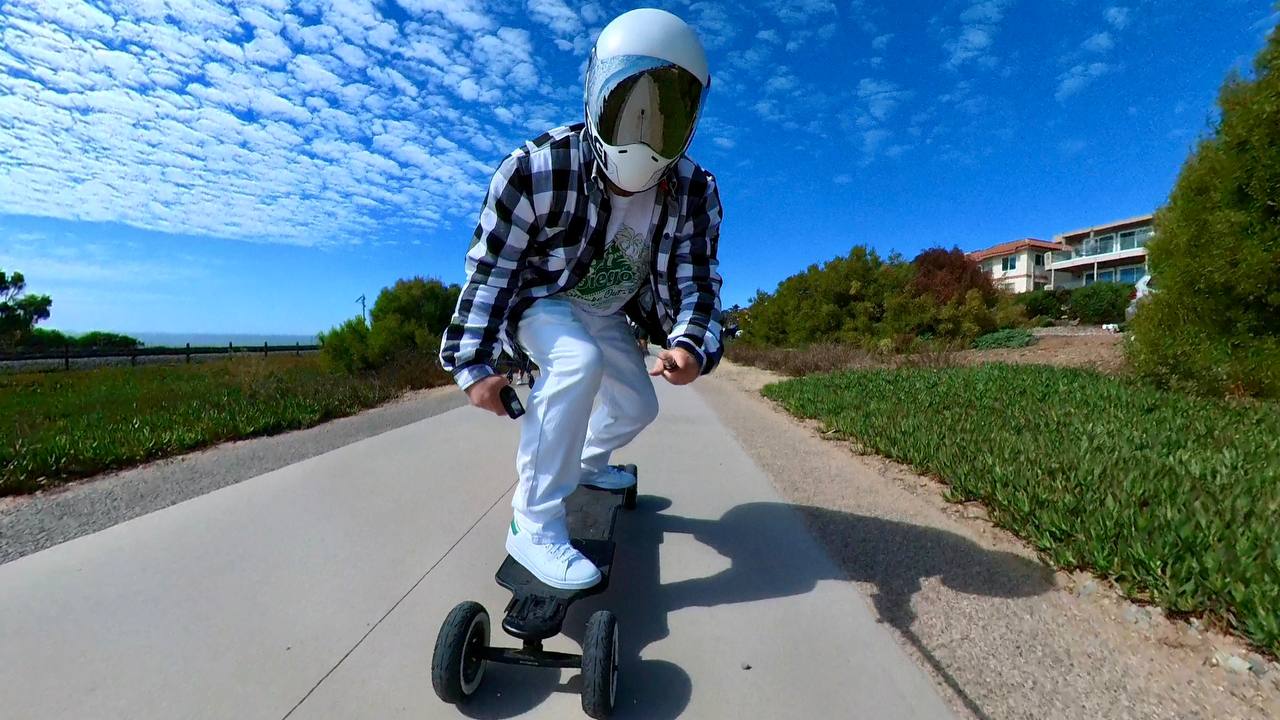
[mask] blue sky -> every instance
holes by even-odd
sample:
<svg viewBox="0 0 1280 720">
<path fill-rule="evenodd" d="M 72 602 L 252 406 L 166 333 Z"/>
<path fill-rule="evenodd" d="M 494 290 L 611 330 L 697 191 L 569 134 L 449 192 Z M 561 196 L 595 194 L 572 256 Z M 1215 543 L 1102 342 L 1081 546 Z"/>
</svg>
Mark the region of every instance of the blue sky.
<svg viewBox="0 0 1280 720">
<path fill-rule="evenodd" d="M 1245 70 L 1278 18 L 1271 0 L 866 0 L 599 2 L 552 0 L 0 0 L 0 268 L 23 270 L 32 290 L 54 296 L 52 327 L 133 331 L 310 333 L 359 312 L 353 301 L 404 276 L 423 275 L 460 283 L 464 256 L 491 168 L 521 140 L 581 116 L 581 74 L 592 40 L 609 18 L 638 5 L 664 6 L 695 24 L 709 49 L 713 86 L 691 155 L 719 177 L 725 214 L 720 247 L 725 304 L 743 303 L 788 275 L 863 243 L 908 254 L 938 244 L 969 249 L 1149 212 L 1163 202 L 1189 149 L 1211 124 L 1216 91 L 1230 69 Z"/>
</svg>

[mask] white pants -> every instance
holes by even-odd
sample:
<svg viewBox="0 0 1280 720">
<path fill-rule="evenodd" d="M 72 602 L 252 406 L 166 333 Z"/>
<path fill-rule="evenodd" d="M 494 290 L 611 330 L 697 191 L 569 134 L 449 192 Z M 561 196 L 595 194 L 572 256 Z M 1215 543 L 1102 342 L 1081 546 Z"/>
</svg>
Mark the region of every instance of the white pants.
<svg viewBox="0 0 1280 720">
<path fill-rule="evenodd" d="M 547 298 L 536 301 L 521 318 L 517 334 L 519 342 L 541 371 L 522 417 L 521 439 L 516 459 L 518 482 L 513 501 L 516 525 L 537 544 L 568 541 L 563 500 L 575 490 L 582 474 L 605 469 L 613 451 L 627 444 L 655 419 L 658 411 L 657 398 L 641 352 L 624 315 L 594 316 L 580 310 L 570 300 Z"/>
</svg>

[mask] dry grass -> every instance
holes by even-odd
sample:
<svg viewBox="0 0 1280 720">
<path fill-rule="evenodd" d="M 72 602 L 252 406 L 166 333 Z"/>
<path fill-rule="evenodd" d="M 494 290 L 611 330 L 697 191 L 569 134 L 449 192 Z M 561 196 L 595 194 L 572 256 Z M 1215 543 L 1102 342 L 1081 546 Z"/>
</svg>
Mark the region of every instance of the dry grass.
<svg viewBox="0 0 1280 720">
<path fill-rule="evenodd" d="M 726 347 L 726 357 L 736 363 L 763 368 L 792 377 L 854 369 L 890 369 L 910 367 L 938 368 L 955 366 L 954 353 L 944 350 L 937 350 L 906 355 L 887 354 L 870 352 L 853 346 L 837 344 L 816 344 L 801 348 L 779 348 L 753 347 L 735 343 Z"/>
</svg>

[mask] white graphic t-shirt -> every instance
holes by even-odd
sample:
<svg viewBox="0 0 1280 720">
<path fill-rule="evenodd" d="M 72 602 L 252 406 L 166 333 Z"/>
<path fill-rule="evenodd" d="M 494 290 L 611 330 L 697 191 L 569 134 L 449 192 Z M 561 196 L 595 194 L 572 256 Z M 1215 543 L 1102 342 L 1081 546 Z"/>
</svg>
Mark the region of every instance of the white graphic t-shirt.
<svg viewBox="0 0 1280 720">
<path fill-rule="evenodd" d="M 656 188 L 627 197 L 621 197 L 610 193 L 611 212 L 606 229 L 608 240 L 604 252 L 593 259 L 587 274 L 578 285 L 564 294 L 589 314 L 605 316 L 617 313 L 648 279 L 650 270 L 651 240 L 649 236 L 652 217 L 655 208 Z"/>
</svg>

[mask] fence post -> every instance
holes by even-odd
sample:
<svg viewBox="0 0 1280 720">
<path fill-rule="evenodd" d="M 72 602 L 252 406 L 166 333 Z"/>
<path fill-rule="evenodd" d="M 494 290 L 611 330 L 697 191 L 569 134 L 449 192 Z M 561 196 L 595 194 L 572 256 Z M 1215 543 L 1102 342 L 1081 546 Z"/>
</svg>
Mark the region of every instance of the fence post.
<svg viewBox="0 0 1280 720">
<path fill-rule="evenodd" d="M 185 360 L 186 364 L 190 364 L 191 360 L 190 345 L 189 341 L 186 345 L 186 349 Z"/>
<path fill-rule="evenodd" d="M 228 340 L 228 354 L 231 355 L 233 354 L 232 346 L 232 342 Z"/>
<path fill-rule="evenodd" d="M 137 355 L 136 350 L 131 349 L 130 354 L 131 366 L 136 366 L 136 359 Z"/>
<path fill-rule="evenodd" d="M 295 354 L 296 356 L 300 356 L 300 342 L 295 342 Z"/>
<path fill-rule="evenodd" d="M 64 369 L 69 371 L 70 367 L 70 360 L 69 343 L 64 343 Z"/>
</svg>

